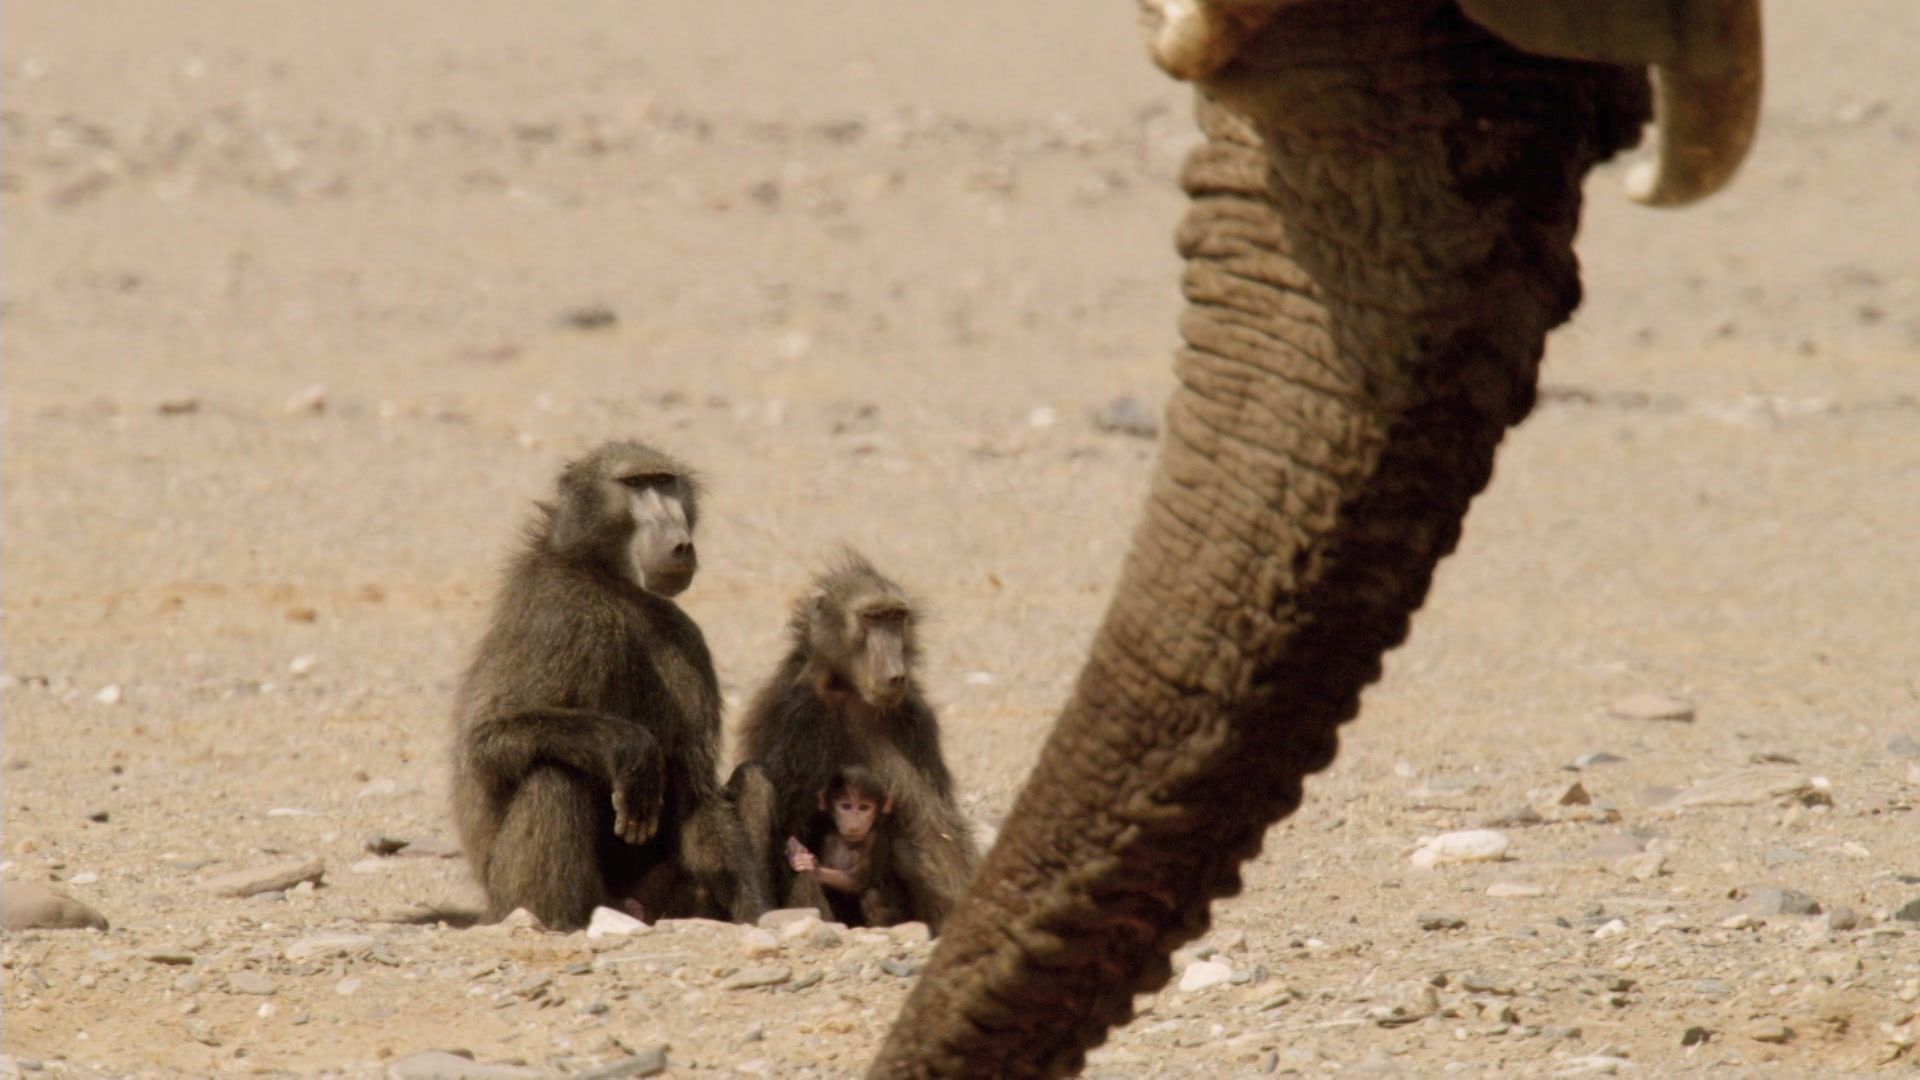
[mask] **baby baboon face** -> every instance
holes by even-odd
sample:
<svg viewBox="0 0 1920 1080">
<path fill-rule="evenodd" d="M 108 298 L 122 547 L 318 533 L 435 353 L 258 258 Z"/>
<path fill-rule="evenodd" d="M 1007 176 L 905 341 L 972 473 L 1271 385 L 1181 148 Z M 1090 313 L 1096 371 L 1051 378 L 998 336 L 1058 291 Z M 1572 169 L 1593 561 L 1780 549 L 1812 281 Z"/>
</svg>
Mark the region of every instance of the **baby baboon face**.
<svg viewBox="0 0 1920 1080">
<path fill-rule="evenodd" d="M 627 549 L 634 581 L 650 592 L 667 597 L 677 596 L 690 585 L 698 566 L 689 510 L 690 493 L 682 477 L 670 472 L 645 470 L 618 477 L 634 525 Z"/>
<path fill-rule="evenodd" d="M 882 810 L 881 805 L 873 796 L 865 792 L 850 789 L 841 791 L 831 801 L 830 808 L 834 821 L 836 832 L 848 842 L 860 843 L 871 833 Z"/>
</svg>

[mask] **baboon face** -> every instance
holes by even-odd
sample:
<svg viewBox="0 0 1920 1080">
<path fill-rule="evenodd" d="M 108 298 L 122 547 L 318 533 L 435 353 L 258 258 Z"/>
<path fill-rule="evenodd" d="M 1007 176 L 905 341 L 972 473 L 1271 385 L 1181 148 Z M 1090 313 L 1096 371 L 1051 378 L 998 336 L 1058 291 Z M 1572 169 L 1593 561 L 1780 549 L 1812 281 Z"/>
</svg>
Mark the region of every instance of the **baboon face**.
<svg viewBox="0 0 1920 1080">
<path fill-rule="evenodd" d="M 885 710 L 899 704 L 906 694 L 909 669 L 911 614 L 907 606 L 896 598 L 882 594 L 863 598 L 848 609 L 844 622 L 849 662 L 847 673 L 860 697 L 874 707 Z"/>
<path fill-rule="evenodd" d="M 638 442 L 618 442 L 607 445 L 569 466 L 562 476 L 553 529 L 555 547 L 587 554 L 651 593 L 666 597 L 676 596 L 689 586 L 699 566 L 693 538 L 697 514 L 697 483 L 686 467 L 671 457 Z"/>
<path fill-rule="evenodd" d="M 690 498 L 682 477 L 668 472 L 644 471 L 617 478 L 634 525 L 627 550 L 633 580 L 650 592 L 669 598 L 687 589 L 698 569 L 689 510 Z"/>
</svg>

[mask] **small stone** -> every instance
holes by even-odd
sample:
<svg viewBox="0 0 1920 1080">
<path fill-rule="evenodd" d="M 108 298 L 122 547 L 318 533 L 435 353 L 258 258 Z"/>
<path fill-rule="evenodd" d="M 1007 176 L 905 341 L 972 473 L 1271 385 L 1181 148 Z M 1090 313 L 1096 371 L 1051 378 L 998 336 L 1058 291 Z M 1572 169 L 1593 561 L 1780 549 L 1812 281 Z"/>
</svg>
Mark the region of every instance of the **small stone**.
<svg viewBox="0 0 1920 1080">
<path fill-rule="evenodd" d="M 409 842 L 397 852 L 397 857 L 408 858 L 453 859 L 461 857 L 462 851 L 458 845 L 438 838 L 429 837 Z"/>
<path fill-rule="evenodd" d="M 743 933 L 741 945 L 744 955 L 751 959 L 765 959 L 779 955 L 781 951 L 781 939 L 769 931 L 755 927 L 746 929 Z"/>
<path fill-rule="evenodd" d="M 178 397 L 160 401 L 156 406 L 156 412 L 163 416 L 175 416 L 190 415 L 199 411 L 201 403 L 196 397 Z"/>
<path fill-rule="evenodd" d="M 1825 922 L 1827 929 L 1835 931 L 1846 931 L 1856 929 L 1859 925 L 1859 919 L 1857 913 L 1852 909 L 1844 905 L 1835 905 L 1827 910 Z"/>
<path fill-rule="evenodd" d="M 1469 993 L 1490 994 L 1501 996 L 1512 996 L 1515 992 L 1513 986 L 1506 981 L 1479 972 L 1469 971 L 1461 975 L 1458 983 L 1459 988 Z"/>
<path fill-rule="evenodd" d="M 613 935 L 627 935 L 646 932 L 649 928 L 645 922 L 627 913 L 603 906 L 593 909 L 587 929 L 588 939 L 596 939 Z"/>
<path fill-rule="evenodd" d="M 1433 912 L 1422 912 L 1417 914 L 1416 921 L 1420 929 L 1428 931 L 1463 929 L 1466 925 L 1466 920 L 1458 915 Z"/>
<path fill-rule="evenodd" d="M 1590 805 L 1592 801 L 1591 795 L 1580 781 L 1572 781 L 1557 789 L 1549 801 L 1554 805 L 1562 806 L 1583 805 Z"/>
<path fill-rule="evenodd" d="M 778 927 L 778 937 L 782 940 L 799 940 L 825 925 L 815 914 L 807 917 L 794 919 L 783 924 Z"/>
<path fill-rule="evenodd" d="M 373 854 L 383 856 L 391 856 L 409 845 L 409 841 L 403 839 L 376 834 L 367 838 L 363 843 L 363 850 Z"/>
<path fill-rule="evenodd" d="M 353 955 L 372 946 L 375 939 L 369 935 L 349 933 L 331 933 L 312 936 L 295 941 L 284 950 L 283 956 L 290 961 L 301 961 Z"/>
<path fill-rule="evenodd" d="M 0 882 L 0 920 L 8 932 L 36 929 L 108 929 L 108 922 L 100 913 L 88 905 L 44 886 L 26 882 Z"/>
<path fill-rule="evenodd" d="M 596 1068 L 573 1074 L 571 1080 L 626 1080 L 633 1078 L 653 1076 L 668 1069 L 667 1047 L 663 1044 L 644 1049 L 626 1058 Z"/>
<path fill-rule="evenodd" d="M 493 926 L 506 931 L 527 930 L 544 931 L 545 927 L 534 914 L 524 908 L 517 908 Z"/>
<path fill-rule="evenodd" d="M 291 861 L 222 875 L 209 880 L 204 885 L 205 889 L 218 895 L 233 897 L 247 897 L 270 892 L 283 891 L 303 881 L 319 882 L 325 873 L 324 861 L 317 860 Z"/>
<path fill-rule="evenodd" d="M 543 1074 L 535 1070 L 511 1065 L 478 1063 L 469 1054 L 440 1051 L 425 1051 L 397 1059 L 387 1064 L 386 1080 L 506 1080 L 510 1078 L 537 1077 Z"/>
<path fill-rule="evenodd" d="M 196 958 L 193 952 L 176 946 L 163 946 L 142 951 L 138 956 L 150 962 L 171 966 L 192 965 Z"/>
<path fill-rule="evenodd" d="M 904 961 L 889 959 L 880 960 L 878 965 L 882 971 L 898 978 L 913 978 L 921 969 L 921 965 Z"/>
<path fill-rule="evenodd" d="M 107 823 L 110 819 L 110 815 L 108 811 L 102 810 L 90 812 L 87 816 L 88 820 L 95 823 Z"/>
<path fill-rule="evenodd" d="M 1093 412 L 1092 423 L 1099 431 L 1148 439 L 1156 438 L 1159 429 L 1158 420 L 1151 409 L 1133 396 L 1119 396 Z"/>
<path fill-rule="evenodd" d="M 1686 1029 L 1681 1038 L 1681 1046 L 1686 1047 L 1691 1047 L 1707 1043 L 1710 1039 L 1712 1034 L 1707 1028 L 1696 1025 Z"/>
<path fill-rule="evenodd" d="M 272 979 L 258 972 L 242 971 L 230 975 L 227 980 L 227 992 L 231 994 L 272 995 L 276 988 Z"/>
<path fill-rule="evenodd" d="M 190 972 L 185 972 L 175 977 L 172 984 L 175 990 L 183 994 L 195 994 L 204 989 L 205 981 L 201 976 Z"/>
<path fill-rule="evenodd" d="M 1415 1022 L 1434 1015 L 1439 1011 L 1440 1003 L 1436 990 L 1426 982 L 1406 981 L 1394 985 L 1383 998 L 1382 1004 L 1367 1011 L 1368 1018 L 1383 1027 L 1393 1027 Z"/>
<path fill-rule="evenodd" d="M 789 982 L 792 978 L 792 969 L 784 965 L 749 966 L 722 982 L 722 988 L 731 990 L 748 989 L 779 985 Z"/>
<path fill-rule="evenodd" d="M 1663 851 L 1651 850 L 1618 859 L 1609 865 L 1609 869 L 1633 881 L 1641 882 L 1654 880 L 1666 873 L 1666 857 Z"/>
<path fill-rule="evenodd" d="M 1897 921 L 1916 923 L 1920 923 L 1920 897 L 1910 901 L 1892 913 L 1891 918 Z"/>
<path fill-rule="evenodd" d="M 220 1041 L 213 1032 L 209 1025 L 202 1021 L 189 1020 L 183 1026 L 188 1036 L 197 1042 L 210 1047 L 217 1047 L 221 1045 Z"/>
<path fill-rule="evenodd" d="M 931 931 L 925 922 L 910 921 L 893 926 L 889 931 L 889 935 L 897 942 L 911 946 L 927 945 L 931 940 Z"/>
<path fill-rule="evenodd" d="M 327 392 L 325 386 L 316 384 L 305 388 L 289 397 L 284 404 L 284 411 L 290 415 L 305 414 L 316 415 L 325 411 L 327 404 Z"/>
<path fill-rule="evenodd" d="M 109 706 L 118 705 L 124 696 L 121 687 L 116 684 L 110 684 L 97 691 L 92 698 L 96 703 Z"/>
<path fill-rule="evenodd" d="M 1058 411 L 1051 406 L 1041 406 L 1031 409 L 1027 415 L 1026 420 L 1029 427 L 1036 429 L 1045 429 L 1054 426 L 1058 420 Z"/>
<path fill-rule="evenodd" d="M 312 654 L 303 654 L 293 658 L 288 665 L 289 674 L 295 678 L 303 678 L 311 673 L 318 664 L 318 657 Z"/>
<path fill-rule="evenodd" d="M 1521 898 L 1545 896 L 1548 890 L 1541 885 L 1518 881 L 1501 881 L 1490 884 L 1485 893 L 1491 897 L 1510 897 Z"/>
<path fill-rule="evenodd" d="M 559 322 L 568 328 L 585 331 L 592 331 L 609 329 L 617 324 L 618 318 L 613 310 L 602 304 L 589 304 L 566 310 L 559 317 Z"/>
<path fill-rule="evenodd" d="M 1572 766 L 1576 769 L 1582 771 L 1603 765 L 1622 763 L 1627 759 L 1606 751 L 1595 751 L 1583 755 L 1576 759 Z"/>
<path fill-rule="evenodd" d="M 1821 904 L 1806 894 L 1793 890 L 1769 888 L 1752 891 L 1748 897 L 1735 908 L 1735 914 L 1746 914 L 1762 918 L 1778 915 L 1791 915 L 1798 916 L 1817 915 L 1822 912 Z"/>
<path fill-rule="evenodd" d="M 1659 694 L 1643 693 L 1628 696 L 1615 702 L 1608 706 L 1608 715 L 1618 719 L 1654 721 L 1690 722 L 1694 719 L 1695 711 L 1692 704 L 1684 700 Z"/>
<path fill-rule="evenodd" d="M 1491 830 L 1467 830 L 1442 834 L 1425 840 L 1420 848 L 1413 853 L 1410 860 L 1415 867 L 1424 869 L 1450 863 L 1499 860 L 1505 856 L 1510 842 L 1504 834 Z"/>
<path fill-rule="evenodd" d="M 788 908 L 771 910 L 765 913 L 756 921 L 760 928 L 778 931 L 788 924 L 797 921 L 807 919 L 819 920 L 818 912 L 813 908 Z"/>
<path fill-rule="evenodd" d="M 362 983 L 358 977 L 349 977 L 339 980 L 334 987 L 334 992 L 340 996 L 347 997 L 355 995 L 361 987 Z"/>
<path fill-rule="evenodd" d="M 1624 920 L 1616 918 L 1603 924 L 1594 931 L 1593 938 L 1602 940 L 1626 934 L 1628 928 Z"/>
<path fill-rule="evenodd" d="M 1505 812 L 1489 816 L 1479 823 L 1482 828 L 1495 829 L 1536 825 L 1543 823 L 1543 817 L 1531 807 L 1521 806 Z"/>
<path fill-rule="evenodd" d="M 1795 1033 L 1780 1020 L 1773 1018 L 1766 1018 L 1749 1025 L 1744 1031 L 1746 1037 L 1755 1041 L 1772 1044 L 1780 1044 L 1790 1041 Z"/>
<path fill-rule="evenodd" d="M 1693 785 L 1655 805 L 1655 809 L 1670 811 L 1699 807 L 1755 805 L 1772 802 L 1792 802 L 1804 805 L 1831 804 L 1831 793 L 1823 790 L 1803 772 L 1790 766 L 1767 765 L 1750 767 L 1725 774 Z"/>
<path fill-rule="evenodd" d="M 1189 964 L 1179 980 L 1178 989 L 1182 992 L 1195 992 L 1230 982 L 1234 971 L 1228 964 L 1209 960 L 1200 960 Z"/>
<path fill-rule="evenodd" d="M 1718 925 L 1724 929 L 1739 930 L 1750 929 L 1759 925 L 1764 925 L 1764 920 L 1747 913 L 1741 913 L 1723 919 Z"/>
<path fill-rule="evenodd" d="M 1903 734 L 1894 737 L 1887 744 L 1886 749 L 1895 756 L 1905 758 L 1920 758 L 1920 741 L 1911 736 Z"/>
</svg>

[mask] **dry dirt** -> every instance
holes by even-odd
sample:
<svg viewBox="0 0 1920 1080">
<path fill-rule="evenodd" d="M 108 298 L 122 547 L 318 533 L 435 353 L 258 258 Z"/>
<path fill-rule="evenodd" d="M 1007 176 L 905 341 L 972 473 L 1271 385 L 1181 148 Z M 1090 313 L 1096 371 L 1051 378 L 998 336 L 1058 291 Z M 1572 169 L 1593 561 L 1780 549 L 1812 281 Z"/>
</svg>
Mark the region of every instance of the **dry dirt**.
<svg viewBox="0 0 1920 1080">
<path fill-rule="evenodd" d="M 874 1048 L 927 949 L 891 934 L 814 935 L 757 957 L 739 928 L 684 924 L 625 939 L 380 925 L 374 918 L 408 903 L 473 899 L 457 860 L 366 854 L 370 834 L 443 842 L 448 697 L 518 523 L 561 459 L 609 435 L 658 439 L 709 473 L 704 573 L 684 601 L 706 630 L 733 703 L 774 663 L 785 606 L 832 543 L 851 540 L 933 602 L 926 675 L 969 806 L 989 824 L 1010 804 L 1104 605 L 1154 456 L 1152 441 L 1096 430 L 1088 413 L 1120 396 L 1163 397 L 1177 313 L 1174 171 L 1191 138 L 1185 95 L 1143 60 L 1126 0 L 909 5 L 474 0 L 462 3 L 8 3 L 4 47 L 4 875 L 57 885 L 107 915 L 112 930 L 9 933 L 4 956 L 4 1075 L 407 1074 L 407 1055 L 438 1048 L 560 1076 L 667 1044 L 671 1075 L 850 1076 Z M 1551 344 L 1542 407 L 1506 446 L 1496 480 L 1333 767 L 1215 916 L 1226 985 L 1154 995 L 1091 1061 L 1094 1076 L 1379 1075 L 1880 1076 L 1914 1070 L 1920 924 L 1896 916 L 1920 896 L 1920 558 L 1920 97 L 1912 81 L 1920 8 L 1903 0 L 1770 6 L 1770 91 L 1758 151 L 1731 192 L 1684 214 L 1628 206 L 1615 167 L 1594 177 L 1583 245 L 1588 303 Z M 1507 815 L 1507 861 L 1415 869 L 1417 840 Z M 1801 794 L 1667 811 L 1662 796 L 1761 762 Z M 214 896 L 205 883 L 232 870 L 319 858 L 324 883 L 252 900 Z M 1691 722 L 1611 718 L 1607 706 L 1642 692 L 1691 702 Z M 1770 886 L 1809 894 L 1827 914 L 1741 916 Z M 289 960 L 295 942 L 342 932 L 366 937 Z M 786 968 L 784 985 L 727 988 L 766 966 Z M 1574 779 L 1592 802 L 1558 803 Z"/>
</svg>

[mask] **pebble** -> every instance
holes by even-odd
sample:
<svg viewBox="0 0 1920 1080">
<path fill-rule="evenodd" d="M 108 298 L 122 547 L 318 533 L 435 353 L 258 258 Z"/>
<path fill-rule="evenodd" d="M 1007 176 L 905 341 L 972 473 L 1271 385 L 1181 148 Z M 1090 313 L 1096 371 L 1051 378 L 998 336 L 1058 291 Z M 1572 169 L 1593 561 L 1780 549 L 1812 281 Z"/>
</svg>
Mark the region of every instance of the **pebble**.
<svg viewBox="0 0 1920 1080">
<path fill-rule="evenodd" d="M 1902 734 L 1896 736 L 1887 743 L 1886 749 L 1895 756 L 1906 758 L 1920 758 L 1920 741 L 1911 736 Z"/>
<path fill-rule="evenodd" d="M 784 965 L 765 965 L 745 968 L 724 981 L 722 987 L 729 990 L 748 989 L 779 985 L 789 982 L 792 978 L 792 969 Z"/>
<path fill-rule="evenodd" d="M 319 882 L 325 872 L 324 861 L 316 860 L 292 861 L 221 875 L 204 882 L 205 889 L 219 895 L 233 897 L 247 897 L 269 892 L 283 891 L 303 881 Z"/>
<path fill-rule="evenodd" d="M 1227 964 L 1210 960 L 1196 960 L 1188 965 L 1179 980 L 1178 989 L 1182 992 L 1195 992 L 1230 982 L 1234 970 Z"/>
<path fill-rule="evenodd" d="M 1604 923 L 1594 931 L 1593 938 L 1602 940 L 1622 935 L 1627 932 L 1627 925 L 1624 920 L 1616 918 Z"/>
<path fill-rule="evenodd" d="M 234 973 L 227 978 L 226 991 L 231 994 L 272 995 L 276 988 L 272 978 L 256 972 L 245 971 Z"/>
<path fill-rule="evenodd" d="M 1492 830 L 1466 830 L 1441 834 L 1424 840 L 1420 848 L 1412 854 L 1410 861 L 1417 868 L 1428 868 L 1449 863 L 1500 860 L 1507 854 L 1510 843 L 1505 834 Z"/>
<path fill-rule="evenodd" d="M 1058 420 L 1058 411 L 1051 406 L 1041 406 L 1033 408 L 1027 415 L 1026 420 L 1029 427 L 1036 429 L 1045 429 L 1054 426 Z"/>
<path fill-rule="evenodd" d="M 1430 984 L 1417 981 L 1407 981 L 1396 984 L 1388 991 L 1381 1004 L 1368 1010 L 1366 1016 L 1380 1026 L 1392 1027 L 1415 1022 L 1434 1015 L 1439 1011 L 1440 1004 L 1437 992 Z"/>
<path fill-rule="evenodd" d="M 770 931 L 755 927 L 746 929 L 742 936 L 741 947 L 744 954 L 751 959 L 763 959 L 777 956 L 781 951 L 781 940 Z"/>
<path fill-rule="evenodd" d="M 409 841 L 380 834 L 376 834 L 367 838 L 363 843 L 363 850 L 376 855 L 391 856 L 409 845 Z"/>
<path fill-rule="evenodd" d="M 1694 705 L 1684 700 L 1655 693 L 1640 693 L 1618 700 L 1608 706 L 1608 714 L 1616 719 L 1680 722 L 1691 722 L 1695 715 Z"/>
<path fill-rule="evenodd" d="M 1793 1037 L 1793 1031 L 1776 1018 L 1766 1018 L 1750 1025 L 1744 1030 L 1744 1034 L 1752 1040 L 1764 1043 L 1779 1044 L 1790 1041 Z"/>
<path fill-rule="evenodd" d="M 588 939 L 596 939 L 612 935 L 628 935 L 646 932 L 649 928 L 645 922 L 629 914 L 607 907 L 601 906 L 593 909 L 587 929 Z"/>
<path fill-rule="evenodd" d="M 323 385 L 316 384 L 307 387 L 287 398 L 284 404 L 284 410 L 288 415 L 302 414 L 318 414 L 325 411 L 327 403 L 327 391 Z"/>
<path fill-rule="evenodd" d="M 151 962 L 167 965 L 192 965 L 196 958 L 192 952 L 179 947 L 158 947 L 140 952 L 140 957 Z"/>
<path fill-rule="evenodd" d="M 1831 803 L 1831 796 L 1803 772 L 1792 766 L 1750 766 L 1693 785 L 1656 804 L 1655 809 L 1669 811 L 1698 807 L 1741 806 L 1783 801 L 1791 801 L 1804 804 Z"/>
<path fill-rule="evenodd" d="M 199 411 L 201 404 L 198 398 L 188 396 L 165 399 L 157 403 L 156 412 L 163 416 L 173 416 L 190 415 Z"/>
<path fill-rule="evenodd" d="M 1825 924 L 1828 930 L 1839 931 L 1855 930 L 1859 925 L 1859 919 L 1857 913 L 1852 909 L 1844 905 L 1835 905 L 1826 912 Z"/>
<path fill-rule="evenodd" d="M 912 946 L 926 945 L 931 942 L 931 931 L 925 922 L 911 921 L 899 924 L 889 929 L 889 935 L 897 942 Z"/>
<path fill-rule="evenodd" d="M 817 915 L 811 914 L 805 917 L 796 918 L 781 924 L 777 929 L 779 938 L 783 940 L 798 940 L 825 926 Z M 763 926 L 759 929 L 769 929 Z"/>
<path fill-rule="evenodd" d="M 108 922 L 98 911 L 86 904 L 41 885 L 25 882 L 0 882 L 0 920 L 8 932 L 35 929 L 108 929 Z"/>
<path fill-rule="evenodd" d="M 123 697 L 123 692 L 120 686 L 116 684 L 111 684 L 102 688 L 94 695 L 93 700 L 97 703 L 110 706 L 119 704 Z"/>
<path fill-rule="evenodd" d="M 1101 431 L 1147 439 L 1156 438 L 1159 428 L 1158 419 L 1152 410 L 1138 399 L 1129 395 L 1123 395 L 1113 399 L 1093 412 L 1092 421 L 1095 428 Z"/>
<path fill-rule="evenodd" d="M 1490 884 L 1485 894 L 1491 897 L 1539 897 L 1547 894 L 1547 889 L 1539 884 L 1517 881 L 1501 881 Z"/>
<path fill-rule="evenodd" d="M 883 972 L 899 978 L 911 978 L 921 970 L 921 965 L 904 961 L 889 959 L 880 960 L 878 965 Z"/>
<path fill-rule="evenodd" d="M 312 672 L 318 664 L 319 658 L 313 654 L 301 654 L 289 660 L 288 669 L 290 676 L 297 678 L 303 678 Z"/>
<path fill-rule="evenodd" d="M 1593 802 L 1590 794 L 1581 782 L 1576 780 L 1556 789 L 1549 801 L 1554 805 L 1564 806 L 1581 805 L 1589 805 Z"/>
<path fill-rule="evenodd" d="M 425 1051 L 396 1059 L 387 1065 L 386 1080 L 504 1080 L 508 1078 L 537 1077 L 542 1074 L 534 1070 L 510 1065 L 478 1063 L 469 1055 L 439 1051 Z"/>
<path fill-rule="evenodd" d="M 1682 1035 L 1680 1044 L 1684 1047 L 1690 1047 L 1707 1043 L 1711 1038 L 1712 1032 L 1704 1027 L 1696 1025 L 1687 1028 Z"/>
<path fill-rule="evenodd" d="M 1920 898 L 1915 898 L 1892 913 L 1891 918 L 1897 921 L 1916 923 L 1920 923 Z"/>
<path fill-rule="evenodd" d="M 358 977 L 349 977 L 342 979 L 334 985 L 334 991 L 337 995 L 345 997 L 355 995 L 361 987 L 362 983 Z"/>
<path fill-rule="evenodd" d="M 1572 767 L 1582 771 L 1603 765 L 1622 763 L 1627 759 L 1606 751 L 1595 751 L 1583 755 L 1575 760 Z"/>
<path fill-rule="evenodd" d="M 348 933 L 332 933 L 312 936 L 295 941 L 284 950 L 283 956 L 290 961 L 303 961 L 322 958 L 352 955 L 373 945 L 375 940 L 371 935 Z"/>
<path fill-rule="evenodd" d="M 1793 890 L 1773 888 L 1753 890 L 1733 911 L 1737 914 L 1745 914 L 1760 917 L 1779 915 L 1819 915 L 1823 908 L 1815 899 L 1804 893 Z"/>
<path fill-rule="evenodd" d="M 805 919 L 819 920 L 818 912 L 812 908 L 787 908 L 771 910 L 765 913 L 756 921 L 760 928 L 778 931 L 788 924 Z"/>
<path fill-rule="evenodd" d="M 631 1078 L 652 1076 L 665 1071 L 668 1066 L 667 1049 L 666 1045 L 657 1045 L 637 1052 L 626 1058 L 592 1069 L 573 1074 L 571 1080 L 627 1080 Z"/>
<path fill-rule="evenodd" d="M 1666 857 L 1663 851 L 1652 850 L 1616 859 L 1607 868 L 1633 881 L 1641 882 L 1654 880 L 1666 873 Z"/>
<path fill-rule="evenodd" d="M 1428 931 L 1460 929 L 1466 927 L 1466 920 L 1458 915 L 1434 912 L 1422 912 L 1417 914 L 1416 921 L 1420 929 Z"/>
</svg>

